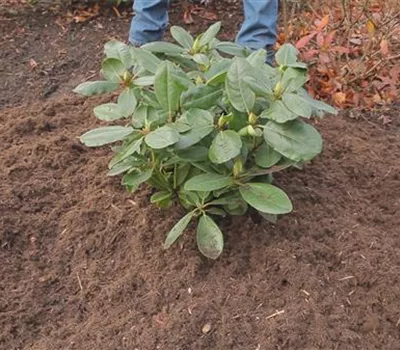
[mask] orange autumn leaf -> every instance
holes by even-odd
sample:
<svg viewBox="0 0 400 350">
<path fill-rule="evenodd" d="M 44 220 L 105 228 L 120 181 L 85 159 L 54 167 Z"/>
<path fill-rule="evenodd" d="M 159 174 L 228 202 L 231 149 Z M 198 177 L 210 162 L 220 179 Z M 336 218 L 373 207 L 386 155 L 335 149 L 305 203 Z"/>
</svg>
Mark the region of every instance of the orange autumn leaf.
<svg viewBox="0 0 400 350">
<path fill-rule="evenodd" d="M 380 42 L 380 52 L 385 56 L 387 56 L 389 53 L 388 41 L 384 39 Z"/>
<path fill-rule="evenodd" d="M 371 37 L 372 36 L 375 34 L 376 27 L 373 21 L 369 19 L 368 21 L 367 19 L 366 26 L 367 30 Z"/>
<path fill-rule="evenodd" d="M 329 22 L 329 15 L 324 16 L 321 20 L 317 25 L 317 26 L 316 30 L 319 31 L 323 30 L 328 24 Z"/>
<path fill-rule="evenodd" d="M 339 105 L 343 105 L 346 101 L 346 93 L 342 92 L 337 92 L 333 94 L 332 98 L 333 102 Z"/>
</svg>

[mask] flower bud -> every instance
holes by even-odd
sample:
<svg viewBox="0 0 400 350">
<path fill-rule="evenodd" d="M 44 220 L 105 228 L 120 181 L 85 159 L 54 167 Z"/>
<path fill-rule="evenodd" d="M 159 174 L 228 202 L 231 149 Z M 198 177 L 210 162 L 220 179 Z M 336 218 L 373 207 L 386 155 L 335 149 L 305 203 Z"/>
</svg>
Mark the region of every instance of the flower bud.
<svg viewBox="0 0 400 350">
<path fill-rule="evenodd" d="M 233 169 L 233 176 L 236 177 L 242 173 L 243 169 L 243 164 L 241 159 L 237 159 L 234 164 Z"/>
<path fill-rule="evenodd" d="M 253 125 L 257 122 L 258 118 L 252 111 L 249 115 L 248 120 L 251 125 Z"/>
<path fill-rule="evenodd" d="M 279 81 L 276 85 L 274 89 L 274 94 L 275 98 L 279 99 L 281 96 L 283 91 L 283 87 L 281 82 Z"/>
</svg>

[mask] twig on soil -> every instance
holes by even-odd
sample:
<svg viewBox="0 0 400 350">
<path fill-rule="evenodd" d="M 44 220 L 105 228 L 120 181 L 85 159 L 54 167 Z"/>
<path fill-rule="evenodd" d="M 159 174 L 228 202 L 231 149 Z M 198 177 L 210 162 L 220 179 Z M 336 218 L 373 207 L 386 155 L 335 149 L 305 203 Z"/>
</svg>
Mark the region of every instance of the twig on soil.
<svg viewBox="0 0 400 350">
<path fill-rule="evenodd" d="M 275 313 L 270 315 L 266 317 L 266 321 L 267 320 L 271 318 L 273 318 L 282 314 L 286 311 L 282 310 L 280 310 L 279 312 L 277 309 Z"/>
<path fill-rule="evenodd" d="M 397 328 L 400 324 L 400 317 L 396 324 L 396 326 Z"/>
<path fill-rule="evenodd" d="M 78 273 L 77 272 L 77 277 L 78 281 L 81 291 L 83 291 L 83 287 L 81 281 L 81 280 Z"/>
<path fill-rule="evenodd" d="M 339 281 L 343 281 L 355 278 L 355 276 L 348 276 L 338 279 Z"/>
</svg>

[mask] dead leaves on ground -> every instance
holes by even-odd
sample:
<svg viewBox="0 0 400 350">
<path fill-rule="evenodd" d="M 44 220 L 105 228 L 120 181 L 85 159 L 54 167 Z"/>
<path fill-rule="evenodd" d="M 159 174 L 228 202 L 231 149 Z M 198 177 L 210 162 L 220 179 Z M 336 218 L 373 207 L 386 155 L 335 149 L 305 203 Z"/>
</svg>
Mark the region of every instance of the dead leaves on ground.
<svg viewBox="0 0 400 350">
<path fill-rule="evenodd" d="M 322 6 L 318 9 L 306 10 L 288 23 L 288 39 L 280 35 L 280 43 L 287 41 L 295 43 L 303 58 L 310 66 L 310 79 L 308 87 L 311 94 L 329 101 L 339 107 L 351 107 L 372 108 L 377 105 L 389 104 L 399 99 L 400 87 L 399 83 L 400 67 L 398 63 L 400 58 L 400 3 L 385 1 L 349 0 L 345 8 L 341 7 L 341 2 L 329 3 L 330 6 Z"/>
</svg>

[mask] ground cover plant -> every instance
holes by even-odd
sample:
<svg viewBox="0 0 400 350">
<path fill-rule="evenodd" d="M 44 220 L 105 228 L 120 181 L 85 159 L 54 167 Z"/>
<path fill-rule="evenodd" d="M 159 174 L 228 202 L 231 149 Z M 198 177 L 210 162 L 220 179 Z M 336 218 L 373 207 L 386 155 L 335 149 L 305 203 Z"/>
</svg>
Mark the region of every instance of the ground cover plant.
<svg viewBox="0 0 400 350">
<path fill-rule="evenodd" d="M 106 80 L 85 82 L 73 91 L 86 96 L 108 93 L 117 95 L 115 101 L 94 107 L 94 114 L 98 119 L 116 123 L 111 126 L 103 126 L 87 132 L 80 137 L 85 146 L 96 147 L 117 142 L 113 149 L 115 153 L 109 164 L 109 176 L 122 176 L 122 184 L 132 193 L 144 182 L 156 189 L 150 201 L 161 208 L 169 208 L 177 201 L 188 213 L 169 231 L 164 244 L 168 249 L 182 234 L 191 221 L 197 220 L 197 242 L 200 252 L 210 259 L 218 258 L 223 249 L 223 235 L 213 218 L 220 216 L 245 214 L 250 206 L 257 210 L 266 219 L 275 222 L 278 215 L 292 212 L 292 204 L 285 191 L 273 185 L 273 173 L 292 167 L 300 167 L 321 152 L 323 143 L 320 133 L 305 120 L 314 116 L 321 117 L 324 112 L 336 113 L 332 107 L 311 97 L 303 87 L 307 80 L 307 66 L 297 59 L 297 49 L 289 44 L 283 45 L 276 54 L 277 67 L 273 68 L 266 64 L 266 50 L 252 52 L 231 42 L 221 42 L 216 38 L 221 26 L 218 22 L 195 38 L 182 28 L 173 26 L 170 33 L 177 43 L 157 42 L 134 48 L 117 41 L 108 42 L 105 46 L 105 58 L 102 64 L 102 74 Z"/>
</svg>

